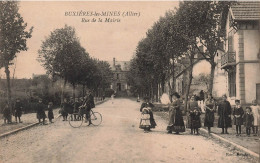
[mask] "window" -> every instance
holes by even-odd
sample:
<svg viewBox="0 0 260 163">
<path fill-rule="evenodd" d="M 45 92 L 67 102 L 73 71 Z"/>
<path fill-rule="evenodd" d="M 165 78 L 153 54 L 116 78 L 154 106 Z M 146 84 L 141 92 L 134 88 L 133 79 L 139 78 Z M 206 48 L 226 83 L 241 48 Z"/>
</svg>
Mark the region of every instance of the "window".
<svg viewBox="0 0 260 163">
<path fill-rule="evenodd" d="M 119 74 L 117 74 L 117 79 L 119 79 Z"/>
<path fill-rule="evenodd" d="M 233 70 L 232 68 L 228 74 L 229 86 L 229 96 L 232 97 L 236 96 L 236 72 L 234 67 Z"/>
</svg>

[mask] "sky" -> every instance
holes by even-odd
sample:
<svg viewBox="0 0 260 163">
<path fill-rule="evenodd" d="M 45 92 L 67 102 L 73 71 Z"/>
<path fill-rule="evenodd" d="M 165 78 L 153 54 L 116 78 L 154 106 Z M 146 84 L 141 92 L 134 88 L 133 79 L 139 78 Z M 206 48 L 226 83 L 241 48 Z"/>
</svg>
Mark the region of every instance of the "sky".
<svg viewBox="0 0 260 163">
<path fill-rule="evenodd" d="M 64 27 L 65 24 L 72 26 L 76 29 L 76 33 L 80 40 L 81 44 L 92 57 L 97 58 L 101 60 L 112 61 L 114 57 L 119 61 L 129 61 L 133 56 L 137 45 L 140 40 L 145 37 L 147 31 L 160 17 L 164 15 L 166 11 L 178 7 L 179 2 L 175 1 L 147 2 L 84 2 L 73 2 L 69 1 L 63 2 L 53 2 L 49 1 L 45 2 L 40 2 L 24 1 L 19 3 L 20 7 L 19 12 L 28 24 L 28 27 L 34 26 L 32 37 L 27 42 L 28 50 L 17 54 L 17 57 L 14 61 L 15 65 L 10 67 L 11 75 L 12 77 L 15 68 L 15 72 L 14 76 L 17 78 L 31 78 L 33 74 L 44 74 L 45 70 L 37 60 L 38 54 L 42 41 L 55 29 Z M 104 16 L 72 16 L 73 12 L 79 12 L 82 11 L 96 13 L 111 11 L 115 11 L 116 13 L 120 13 L 120 16 L 112 16 L 108 17 Z M 204 62 L 198 66 L 195 66 L 196 73 L 200 73 L 201 70 L 206 73 L 208 72 L 208 64 Z M 103 22 L 82 22 L 82 18 L 91 20 L 94 18 L 97 20 L 101 18 Z M 105 22 L 105 18 L 120 19 L 120 22 Z M 127 13 L 137 13 L 137 16 L 131 16 L 122 16 Z M 0 77 L 5 78 L 4 70 L 0 69 Z M 71 13 L 66 15 L 66 13 Z"/>
</svg>

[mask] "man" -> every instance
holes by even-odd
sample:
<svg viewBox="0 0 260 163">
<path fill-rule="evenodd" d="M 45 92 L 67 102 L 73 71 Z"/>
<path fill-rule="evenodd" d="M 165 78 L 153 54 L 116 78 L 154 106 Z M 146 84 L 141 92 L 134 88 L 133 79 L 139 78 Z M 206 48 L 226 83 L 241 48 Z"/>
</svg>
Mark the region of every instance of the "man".
<svg viewBox="0 0 260 163">
<path fill-rule="evenodd" d="M 19 123 L 22 123 L 21 119 L 22 111 L 22 105 L 19 98 L 16 100 L 16 102 L 14 108 L 14 113 L 16 124 L 17 122 L 17 117 L 19 119 Z"/>
<path fill-rule="evenodd" d="M 90 114 L 90 110 L 95 107 L 94 98 L 91 91 L 89 91 L 86 96 L 86 98 L 84 102 L 83 101 L 83 106 L 86 110 L 86 123 L 88 120 L 90 125 L 91 123 Z"/>
<path fill-rule="evenodd" d="M 39 124 L 46 125 L 45 120 L 46 116 L 47 117 L 45 113 L 45 106 L 42 102 L 42 99 L 39 99 L 39 102 L 37 106 L 37 118 L 39 122 Z M 43 120 L 41 124 L 41 118 Z"/>
<path fill-rule="evenodd" d="M 223 101 L 219 104 L 218 113 L 219 117 L 218 122 L 218 128 L 222 128 L 222 133 L 220 134 L 224 134 L 224 130 L 225 128 L 225 133 L 228 134 L 228 130 L 227 132 L 228 127 L 232 127 L 231 122 L 231 106 L 229 102 L 227 100 L 227 96 L 225 95 L 222 96 Z"/>
</svg>

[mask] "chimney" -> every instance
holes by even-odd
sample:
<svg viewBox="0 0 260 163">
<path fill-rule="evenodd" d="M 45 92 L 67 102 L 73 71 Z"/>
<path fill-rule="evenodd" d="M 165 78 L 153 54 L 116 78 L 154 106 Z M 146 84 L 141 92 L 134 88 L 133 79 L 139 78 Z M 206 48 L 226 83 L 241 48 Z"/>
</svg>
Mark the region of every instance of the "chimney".
<svg viewBox="0 0 260 163">
<path fill-rule="evenodd" d="M 115 58 L 113 58 L 113 66 L 115 66 L 115 62 L 116 62 Z"/>
</svg>

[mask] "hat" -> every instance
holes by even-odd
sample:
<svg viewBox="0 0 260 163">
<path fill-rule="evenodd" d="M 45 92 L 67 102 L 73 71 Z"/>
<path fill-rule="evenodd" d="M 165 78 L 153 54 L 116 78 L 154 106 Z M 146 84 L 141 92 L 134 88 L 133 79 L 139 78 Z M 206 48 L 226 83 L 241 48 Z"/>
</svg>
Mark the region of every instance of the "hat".
<svg viewBox="0 0 260 163">
<path fill-rule="evenodd" d="M 180 95 L 176 92 L 175 92 L 170 95 L 172 96 L 177 96 L 175 97 L 180 98 Z"/>
<path fill-rule="evenodd" d="M 236 104 L 236 102 L 240 103 L 240 100 L 236 99 L 235 102 Z"/>
<path fill-rule="evenodd" d="M 245 108 L 250 110 L 250 113 L 252 111 L 251 107 L 247 107 Z"/>
</svg>

